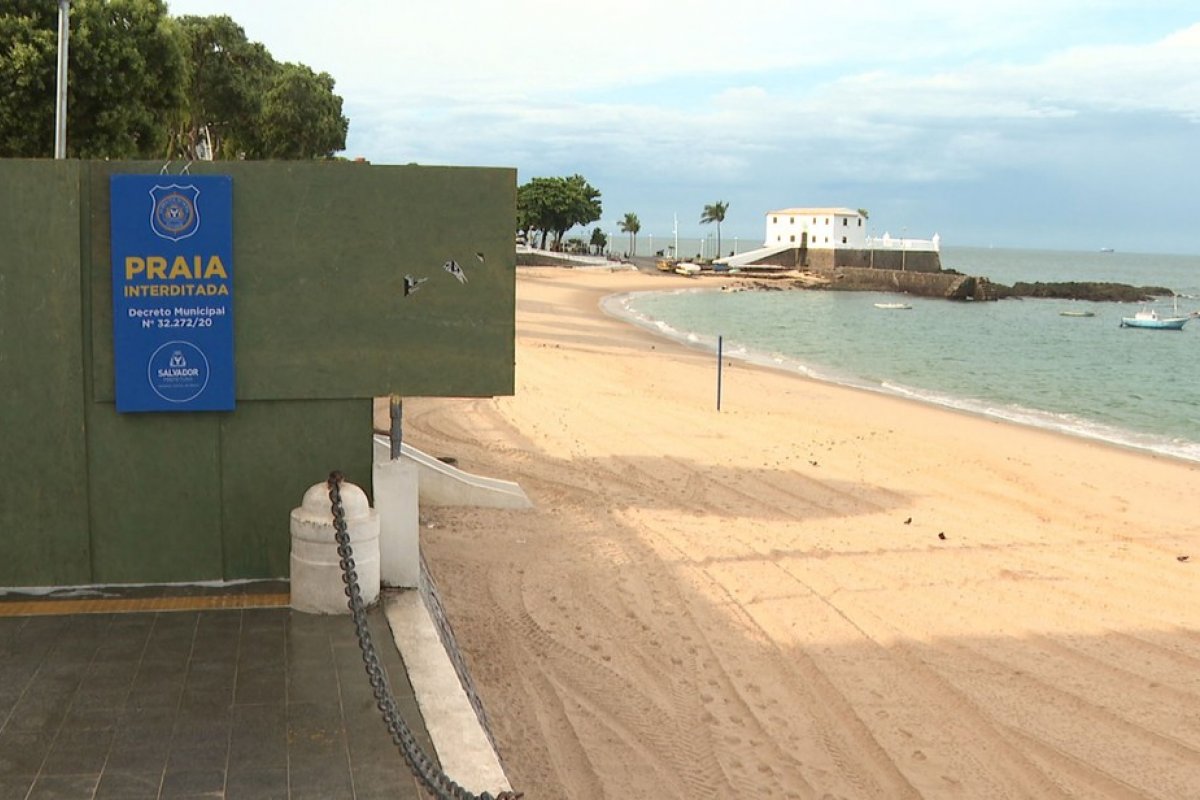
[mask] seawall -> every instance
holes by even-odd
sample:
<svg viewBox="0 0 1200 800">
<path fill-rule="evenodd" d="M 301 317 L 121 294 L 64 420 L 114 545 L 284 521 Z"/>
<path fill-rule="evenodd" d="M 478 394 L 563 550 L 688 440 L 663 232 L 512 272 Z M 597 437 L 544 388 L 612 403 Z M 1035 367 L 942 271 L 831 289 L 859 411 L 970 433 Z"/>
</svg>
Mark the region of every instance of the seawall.
<svg viewBox="0 0 1200 800">
<path fill-rule="evenodd" d="M 841 267 L 914 272 L 936 273 L 941 271 L 940 254 L 936 251 L 921 250 L 865 249 L 819 249 L 798 246 L 751 263 L 748 267 L 773 266 L 792 269 L 827 270 Z"/>
<path fill-rule="evenodd" d="M 768 256 L 742 268 L 746 272 L 761 270 L 764 276 L 779 268 L 807 273 L 806 287 L 832 290 L 900 292 L 920 296 L 962 300 L 995 300 L 997 295 L 988 279 L 942 271 L 939 252 L 926 250 L 818 249 L 798 247 Z"/>
<path fill-rule="evenodd" d="M 928 272 L 907 270 L 869 269 L 850 267 L 839 267 L 820 272 L 828 280 L 824 287 L 833 290 L 898 292 L 927 297 L 938 297 L 957 300 L 993 300 L 997 297 L 990 290 L 991 285 L 988 279 L 949 272 Z"/>
<path fill-rule="evenodd" d="M 809 269 L 793 270 L 782 270 L 775 268 L 756 270 L 752 267 L 741 270 L 751 280 L 750 287 L 766 289 L 802 288 L 808 289 L 840 291 L 871 291 L 904 293 L 916 296 L 933 297 L 955 300 L 995 300 L 1003 296 L 987 278 L 964 275 L 952 272 L 924 272 L 846 267 L 818 270 Z"/>
</svg>

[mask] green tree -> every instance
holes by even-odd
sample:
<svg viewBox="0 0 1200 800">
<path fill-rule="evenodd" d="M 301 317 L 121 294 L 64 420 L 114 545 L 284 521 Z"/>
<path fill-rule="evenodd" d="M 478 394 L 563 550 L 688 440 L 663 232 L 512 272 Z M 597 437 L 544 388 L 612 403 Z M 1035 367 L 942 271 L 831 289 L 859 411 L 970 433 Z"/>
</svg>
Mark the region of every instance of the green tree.
<svg viewBox="0 0 1200 800">
<path fill-rule="evenodd" d="M 166 153 L 172 119 L 182 105 L 187 69 L 180 31 L 161 0 L 76 0 L 72 3 L 68 92 L 67 139 L 68 155 L 75 157 L 147 158 L 160 157 Z M 43 0 L 6 0 L 0 11 L 0 157 L 47 157 L 53 154 L 57 49 L 57 5 Z"/>
<path fill-rule="evenodd" d="M 533 232 L 537 230 L 535 217 L 532 208 L 535 201 L 532 196 L 531 184 L 527 183 L 517 188 L 517 211 L 516 230 L 519 238 L 523 239 L 532 246 L 533 242 Z"/>
<path fill-rule="evenodd" d="M 604 253 L 608 243 L 608 235 L 604 233 L 600 227 L 594 227 L 591 234 L 590 244 L 594 249 L 595 255 L 600 255 Z"/>
<path fill-rule="evenodd" d="M 261 44 L 248 42 L 242 29 L 227 17 L 169 17 L 164 0 L 73 0 L 68 81 L 67 155 L 84 158 L 165 158 L 187 157 L 309 158 L 327 156 L 344 147 L 348 125 L 332 77 L 301 65 L 277 64 Z M 47 157 L 53 154 L 57 48 L 57 5 L 51 0 L 1 0 L 0 5 L 0 157 Z"/>
<path fill-rule="evenodd" d="M 636 213 L 629 212 L 625 214 L 619 225 L 620 230 L 630 234 L 630 255 L 636 255 L 636 236 L 641 228 L 640 221 Z"/>
<path fill-rule="evenodd" d="M 289 63 L 283 65 L 275 75 L 263 99 L 258 129 L 259 143 L 256 155 L 263 158 L 300 159 L 332 156 L 334 152 L 344 149 L 349 122 L 342 114 L 342 99 L 334 93 L 334 79 L 327 73 L 315 73 L 307 66 Z"/>
<path fill-rule="evenodd" d="M 56 5 L 39 0 L 8 0 L 0 14 L 0 157 L 53 156 L 56 53 Z"/>
<path fill-rule="evenodd" d="M 869 214 L 867 210 L 863 208 L 858 208 L 857 211 L 863 218 L 865 220 L 869 218 Z"/>
<path fill-rule="evenodd" d="M 717 227 L 717 243 L 716 254 L 720 257 L 721 249 L 721 224 L 725 219 L 726 213 L 729 206 L 729 202 L 719 201 L 713 204 L 706 205 L 700 219 L 700 224 L 716 223 Z"/>
<path fill-rule="evenodd" d="M 527 231 L 536 230 L 541 233 L 541 249 L 545 248 L 547 235 L 554 234 L 553 247 L 560 247 L 564 232 L 577 225 L 586 225 L 600 218 L 602 211 L 600 192 L 593 187 L 581 176 L 577 174 L 569 177 L 534 178 L 517 189 L 517 229 Z"/>
<path fill-rule="evenodd" d="M 259 143 L 259 123 L 263 97 L 280 67 L 262 44 L 248 41 L 242 28 L 227 16 L 184 16 L 177 21 L 184 38 L 190 69 L 186 89 L 186 105 L 173 135 L 172 156 L 186 158 L 234 158 L 253 154 Z"/>
<path fill-rule="evenodd" d="M 517 230 L 526 236 L 526 240 L 533 246 L 535 232 L 541 233 L 541 241 L 537 246 L 544 250 L 547 229 L 542 226 L 542 221 L 546 214 L 546 210 L 552 201 L 553 178 L 534 178 L 517 188 Z"/>
</svg>

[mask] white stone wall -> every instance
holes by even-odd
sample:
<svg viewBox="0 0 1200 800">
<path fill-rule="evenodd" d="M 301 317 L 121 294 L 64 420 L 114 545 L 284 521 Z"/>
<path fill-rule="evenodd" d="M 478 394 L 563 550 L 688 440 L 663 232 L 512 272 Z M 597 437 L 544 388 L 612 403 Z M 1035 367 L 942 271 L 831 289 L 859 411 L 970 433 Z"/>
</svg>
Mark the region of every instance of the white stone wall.
<svg viewBox="0 0 1200 800">
<path fill-rule="evenodd" d="M 814 249 L 863 249 L 866 245 L 866 222 L 857 211 L 840 208 L 793 208 L 769 212 L 766 216 L 766 237 L 763 246 L 770 247 L 785 245 L 801 246 L 802 234 L 808 233 L 808 247 Z"/>
</svg>

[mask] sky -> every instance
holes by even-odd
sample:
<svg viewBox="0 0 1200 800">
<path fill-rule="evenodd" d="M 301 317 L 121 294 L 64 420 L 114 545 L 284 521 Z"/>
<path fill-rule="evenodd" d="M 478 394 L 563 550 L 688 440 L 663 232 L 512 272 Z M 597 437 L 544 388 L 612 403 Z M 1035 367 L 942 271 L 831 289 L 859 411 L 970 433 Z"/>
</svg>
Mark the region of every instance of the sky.
<svg viewBox="0 0 1200 800">
<path fill-rule="evenodd" d="M 1019 0 L 858 0 L 854 4 L 800 0 L 617 0 L 583 5 L 554 0 L 403 2 L 392 0 L 167 0 L 173 16 L 228 14 L 279 60 L 300 62 L 334 77 L 350 125 L 345 154 L 379 163 L 515 167 L 519 184 L 535 177 L 581 174 L 602 193 L 601 229 L 612 232 L 627 212 L 638 214 L 644 236 L 669 237 L 677 217 L 680 237 L 705 237 L 713 227 L 698 224 L 705 204 L 729 203 L 721 238 L 762 241 L 768 211 L 799 206 L 866 208 L 872 235 L 940 236 L 944 245 L 1183 253 L 1200 253 L 1200 6 L 1195 1 Z"/>
</svg>

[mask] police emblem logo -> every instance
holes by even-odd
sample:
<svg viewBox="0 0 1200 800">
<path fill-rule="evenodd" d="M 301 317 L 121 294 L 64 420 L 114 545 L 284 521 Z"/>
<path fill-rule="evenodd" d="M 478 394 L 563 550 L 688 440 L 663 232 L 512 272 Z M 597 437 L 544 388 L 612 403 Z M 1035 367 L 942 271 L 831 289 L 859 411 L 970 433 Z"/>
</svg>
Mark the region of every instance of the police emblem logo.
<svg viewBox="0 0 1200 800">
<path fill-rule="evenodd" d="M 152 201 L 152 207 L 150 223 L 152 231 L 161 238 L 177 241 L 190 237 L 198 231 L 200 222 L 197 200 L 200 191 L 194 186 L 181 186 L 173 184 L 169 186 L 156 186 L 150 190 Z"/>
</svg>

